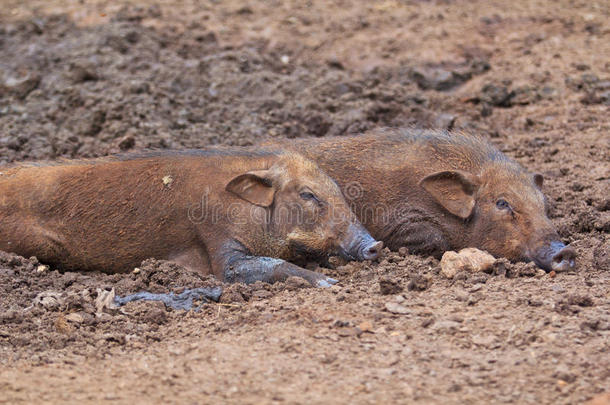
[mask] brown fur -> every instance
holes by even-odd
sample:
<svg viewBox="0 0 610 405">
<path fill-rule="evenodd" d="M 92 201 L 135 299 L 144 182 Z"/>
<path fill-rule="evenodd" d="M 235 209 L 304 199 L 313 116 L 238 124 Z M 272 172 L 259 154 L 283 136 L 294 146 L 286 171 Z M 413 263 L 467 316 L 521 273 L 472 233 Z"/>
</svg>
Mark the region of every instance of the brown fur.
<svg viewBox="0 0 610 405">
<path fill-rule="evenodd" d="M 251 152 L 236 148 L 207 151 L 154 152 L 57 163 L 21 164 L 0 171 L 0 249 L 38 258 L 63 269 L 114 272 L 128 271 L 148 257 L 174 260 L 202 272 L 212 272 L 223 279 L 229 261 L 235 262 L 237 256 L 250 257 L 264 256 L 292 260 L 301 253 L 328 254 L 335 250 L 350 226 L 355 224 L 365 232 L 349 209 L 337 185 L 312 162 L 297 154 L 274 151 Z M 314 193 L 323 204 L 305 201 L 298 196 L 303 189 Z M 298 215 L 291 215 L 288 208 L 295 210 Z"/>
<path fill-rule="evenodd" d="M 358 183 L 363 195 L 349 201 L 354 212 L 375 238 L 382 240 L 391 248 L 406 246 L 414 253 L 440 255 L 446 250 L 473 247 L 484 249 L 495 255 L 516 260 L 532 258 L 538 248 L 551 240 L 559 239 L 555 229 L 545 213 L 545 198 L 540 189 L 542 181 L 540 175 L 532 175 L 485 140 L 473 135 L 432 130 L 422 131 L 411 129 L 384 129 L 358 136 L 300 140 L 281 142 L 285 146 L 290 146 L 318 163 L 344 190 L 348 198 L 350 193 L 346 189 Z M 498 209 L 496 203 L 501 197 L 510 203 L 513 212 Z"/>
</svg>

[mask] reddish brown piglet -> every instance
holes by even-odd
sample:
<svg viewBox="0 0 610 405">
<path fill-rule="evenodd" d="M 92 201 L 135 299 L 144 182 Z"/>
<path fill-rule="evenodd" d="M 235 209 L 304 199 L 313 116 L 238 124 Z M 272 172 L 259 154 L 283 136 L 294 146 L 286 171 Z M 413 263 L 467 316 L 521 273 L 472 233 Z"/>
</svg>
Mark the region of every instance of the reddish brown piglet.
<svg viewBox="0 0 610 405">
<path fill-rule="evenodd" d="M 329 286 L 337 281 L 318 273 L 307 270 L 289 262 L 305 256 L 320 256 L 336 253 L 355 260 L 376 259 L 382 244 L 371 237 L 350 210 L 337 185 L 312 162 L 295 153 L 276 151 L 249 152 L 239 148 L 211 151 L 155 152 L 89 160 L 71 161 L 58 164 L 22 165 L 3 170 L 0 179 L 0 249 L 28 256 L 36 256 L 42 261 L 67 270 L 97 270 L 105 272 L 127 272 L 147 257 L 172 260 L 203 273 L 211 273 L 229 282 L 279 281 L 291 276 L 300 276 L 317 286 Z"/>
</svg>

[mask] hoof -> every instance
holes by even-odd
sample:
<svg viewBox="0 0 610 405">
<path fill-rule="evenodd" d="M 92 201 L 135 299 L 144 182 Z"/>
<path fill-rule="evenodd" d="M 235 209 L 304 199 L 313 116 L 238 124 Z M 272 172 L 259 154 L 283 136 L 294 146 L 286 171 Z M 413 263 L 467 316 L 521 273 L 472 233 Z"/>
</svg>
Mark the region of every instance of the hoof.
<svg viewBox="0 0 610 405">
<path fill-rule="evenodd" d="M 320 280 L 317 281 L 316 286 L 322 288 L 328 288 L 337 283 L 339 281 L 338 280 L 328 277 L 328 278 Z"/>
</svg>

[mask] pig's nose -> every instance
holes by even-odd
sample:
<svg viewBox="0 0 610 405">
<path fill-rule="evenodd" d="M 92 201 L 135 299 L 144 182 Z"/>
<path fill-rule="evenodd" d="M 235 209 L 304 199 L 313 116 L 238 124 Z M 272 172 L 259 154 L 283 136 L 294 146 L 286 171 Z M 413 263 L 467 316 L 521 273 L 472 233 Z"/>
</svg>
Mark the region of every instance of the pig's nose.
<svg viewBox="0 0 610 405">
<path fill-rule="evenodd" d="M 575 268 L 575 259 L 577 255 L 574 249 L 570 247 L 564 247 L 554 255 L 551 260 L 551 269 L 558 272 L 571 270 Z"/>
<path fill-rule="evenodd" d="M 374 241 L 361 249 L 361 257 L 366 260 L 372 260 L 376 259 L 379 255 L 383 246 L 383 242 L 379 241 Z"/>
</svg>

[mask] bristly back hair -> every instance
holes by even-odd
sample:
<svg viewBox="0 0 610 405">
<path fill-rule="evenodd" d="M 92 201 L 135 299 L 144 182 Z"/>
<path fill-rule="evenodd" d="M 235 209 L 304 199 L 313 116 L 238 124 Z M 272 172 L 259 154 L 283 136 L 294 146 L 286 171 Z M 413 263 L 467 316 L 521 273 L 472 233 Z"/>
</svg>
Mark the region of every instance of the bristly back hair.
<svg viewBox="0 0 610 405">
<path fill-rule="evenodd" d="M 447 152 L 448 149 L 461 148 L 467 149 L 471 153 L 477 153 L 480 160 L 497 161 L 510 162 L 510 159 L 489 141 L 478 135 L 458 131 L 452 132 L 445 130 L 439 130 L 408 128 L 383 128 L 378 131 L 391 138 L 411 143 L 418 143 L 428 145 L 439 151 Z"/>
<path fill-rule="evenodd" d="M 0 170 L 5 169 L 14 169 L 32 167 L 43 167 L 67 165 L 90 165 L 101 164 L 120 161 L 126 161 L 144 159 L 149 159 L 159 157 L 218 157 L 227 156 L 250 157 L 257 158 L 285 154 L 282 150 L 273 149 L 251 150 L 241 147 L 228 147 L 220 146 L 203 149 L 167 150 L 151 150 L 151 149 L 134 152 L 125 152 L 101 157 L 72 159 L 68 158 L 61 158 L 51 161 L 37 161 L 15 162 L 10 163 L 0 168 Z"/>
</svg>

